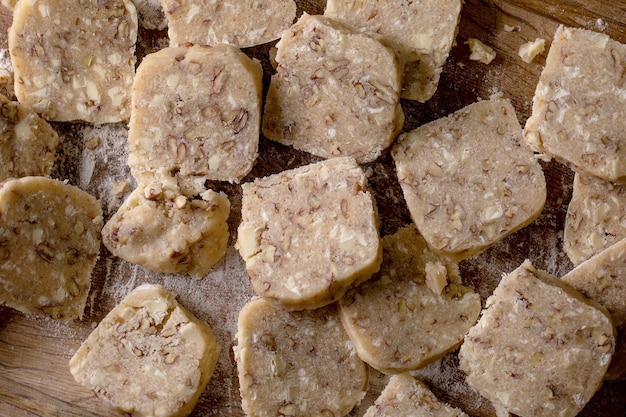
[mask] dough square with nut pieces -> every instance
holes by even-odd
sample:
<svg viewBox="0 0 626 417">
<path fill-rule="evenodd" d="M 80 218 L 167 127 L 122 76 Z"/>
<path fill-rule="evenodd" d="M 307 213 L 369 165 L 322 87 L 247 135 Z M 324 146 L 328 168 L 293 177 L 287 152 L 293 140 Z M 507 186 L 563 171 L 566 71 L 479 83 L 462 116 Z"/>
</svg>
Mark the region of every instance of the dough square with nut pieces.
<svg viewBox="0 0 626 417">
<path fill-rule="evenodd" d="M 206 180 L 238 182 L 251 170 L 257 158 L 261 111 L 262 70 L 259 62 L 252 60 L 237 48 L 227 45 L 166 48 L 146 56 L 138 68 L 133 87 L 133 110 L 129 125 L 129 163 L 133 176 L 140 182 L 148 183 L 155 180 L 168 182 L 171 178 L 175 178 L 184 194 L 191 196 L 204 192 Z"/>
<path fill-rule="evenodd" d="M 71 0 L 18 1 L 13 11 L 13 22 L 8 34 L 9 48 L 15 74 L 15 94 L 20 102 L 31 107 L 49 121 L 73 121 L 80 120 L 97 124 L 118 122 L 128 120 L 130 113 L 131 89 L 135 68 L 135 48 L 138 26 L 136 8 L 131 0 L 80 1 Z"/>
<path fill-rule="evenodd" d="M 105 225 L 102 231 L 103 243 L 113 255 L 157 272 L 187 274 L 199 279 L 206 275 L 211 269 L 225 254 L 229 234 L 227 221 L 230 213 L 230 202 L 225 194 L 209 190 L 202 193 L 201 198 L 189 198 L 180 194 L 176 188 L 170 188 L 158 182 L 147 185 L 140 184 L 128 197 L 119 209 Z"/>
<path fill-rule="evenodd" d="M 91 277 L 100 249 L 100 234 L 103 220 L 101 207 L 95 198 L 81 189 L 63 182 L 43 177 L 25 177 L 18 179 L 12 179 L 0 184 L 0 303 L 25 313 L 67 320 L 82 318 L 91 284 Z"/>
<path fill-rule="evenodd" d="M 467 334 L 459 352 L 460 368 L 467 374 L 466 382 L 493 403 L 495 407 L 523 417 L 559 416 L 572 417 L 579 413 L 601 385 L 615 347 L 615 330 L 609 313 L 597 303 L 590 300 L 556 277 L 534 268 L 528 260 L 518 268 L 504 277 L 488 300 L 479 322 Z"/>
<path fill-rule="evenodd" d="M 374 200 L 368 189 L 367 180 L 362 170 L 352 158 L 342 157 L 327 160 L 274 174 L 242 185 L 242 221 L 238 229 L 237 249 L 245 262 L 252 287 L 257 294 L 276 306 L 291 310 L 320 307 L 338 299 L 350 288 L 366 280 L 380 268 L 381 249 L 378 227 L 377 211 Z"/>
<path fill-rule="evenodd" d="M 343 156 L 353 157 L 359 163 L 371 162 L 390 146 L 400 132 L 404 122 L 404 115 L 399 102 L 402 68 L 392 49 L 385 46 L 377 39 L 330 18 L 305 13 L 282 37 L 276 46 L 277 71 L 271 79 L 264 109 L 262 132 L 269 139 L 324 158 Z"/>
<path fill-rule="evenodd" d="M 436 91 L 441 73 L 455 39 L 462 6 L 462 0 L 420 0 L 406 1 L 354 0 L 328 0 L 324 15 L 362 29 L 382 35 L 383 41 L 396 51 L 404 65 L 403 82 L 401 94 L 402 98 L 426 102 Z"/>
<path fill-rule="evenodd" d="M 626 96 L 624 92 L 626 85 L 626 45 L 613 40 L 607 35 L 583 29 L 559 26 L 555 34 L 533 98 L 532 114 L 525 125 L 525 139 L 533 149 L 556 159 L 578 172 L 599 177 L 609 181 L 626 183 L 626 112 Z"/>
<path fill-rule="evenodd" d="M 419 231 L 433 250 L 459 258 L 474 256 L 508 235 L 530 224 L 541 212 L 546 200 L 546 183 L 542 169 L 531 150 L 523 143 L 521 127 L 511 103 L 506 99 L 494 98 L 472 104 L 448 116 L 423 125 L 401 136 L 392 151 L 398 178 L 411 216 Z"/>
<path fill-rule="evenodd" d="M 378 370 L 387 373 L 398 373 L 411 371 L 434 361 L 460 345 L 464 336 L 477 320 L 481 310 L 480 296 L 470 288 L 462 285 L 457 263 L 449 259 L 432 253 L 413 225 L 399 229 L 395 234 L 383 237 L 383 262 L 379 272 L 367 281 L 346 293 L 338 302 L 341 320 L 361 359 Z"/>
<path fill-rule="evenodd" d="M 331 416 L 340 417 L 349 413 L 365 396 L 368 384 L 368 371 L 365 363 L 360 360 L 343 328 L 334 305 L 314 310 L 295 311 L 291 312 L 275 308 L 261 298 L 255 298 L 243 307 L 239 315 L 234 355 L 237 365 L 242 406 L 248 417 L 260 417 L 289 416 L 296 417 Z"/>
<path fill-rule="evenodd" d="M 78 383 L 94 391 L 99 398 L 118 410 L 136 416 L 183 417 L 190 414 L 212 375 L 219 356 L 220 347 L 208 325 L 196 317 L 177 302 L 174 295 L 159 285 L 143 284 L 133 290 L 116 306 L 106 316 L 81 345 L 69 361 L 70 372 Z"/>
</svg>

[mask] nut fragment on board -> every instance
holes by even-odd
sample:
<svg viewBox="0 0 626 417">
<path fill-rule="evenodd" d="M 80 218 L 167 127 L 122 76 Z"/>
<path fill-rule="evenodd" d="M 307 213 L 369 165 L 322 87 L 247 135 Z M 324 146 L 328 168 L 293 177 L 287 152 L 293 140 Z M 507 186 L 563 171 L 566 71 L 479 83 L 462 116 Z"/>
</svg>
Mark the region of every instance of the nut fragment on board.
<svg viewBox="0 0 626 417">
<path fill-rule="evenodd" d="M 545 48 L 545 39 L 537 38 L 536 40 L 525 43 L 521 45 L 517 53 L 524 63 L 531 63 L 535 57 L 543 52 Z"/>
<path fill-rule="evenodd" d="M 465 43 L 469 46 L 470 50 L 470 60 L 477 61 L 488 65 L 494 60 L 496 56 L 496 52 L 489 46 L 485 44 L 479 40 L 474 38 L 469 38 Z"/>
</svg>

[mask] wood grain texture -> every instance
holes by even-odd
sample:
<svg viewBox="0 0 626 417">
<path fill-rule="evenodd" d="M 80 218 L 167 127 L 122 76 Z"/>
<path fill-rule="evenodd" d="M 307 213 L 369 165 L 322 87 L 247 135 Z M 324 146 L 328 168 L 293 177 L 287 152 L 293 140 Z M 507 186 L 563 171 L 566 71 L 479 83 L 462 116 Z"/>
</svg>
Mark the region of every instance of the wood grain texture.
<svg viewBox="0 0 626 417">
<path fill-rule="evenodd" d="M 191 416 L 242 416 L 235 367 L 232 354 L 238 310 L 252 294 L 243 265 L 233 247 L 235 231 L 240 219 L 241 191 L 238 185 L 214 184 L 229 195 L 232 205 L 229 249 L 224 260 L 204 280 L 194 281 L 186 277 L 152 273 L 113 258 L 104 248 L 97 264 L 85 319 L 68 323 L 29 317 L 0 306 L 0 416 L 119 416 L 87 390 L 75 383 L 69 372 L 68 360 L 97 323 L 130 289 L 143 282 L 160 283 L 178 293 L 178 300 L 212 327 L 223 347 L 216 372 Z M 522 125 L 530 115 L 532 96 L 545 61 L 546 51 L 529 64 L 522 62 L 516 54 L 520 45 L 540 37 L 550 41 L 557 26 L 564 24 L 603 32 L 626 44 L 626 0 L 465 0 L 456 44 L 444 69 L 437 94 L 425 104 L 402 101 L 406 116 L 405 132 L 498 92 L 511 100 Z M 528 258 L 539 268 L 560 276 L 573 268 L 562 251 L 562 229 L 571 192 L 572 172 L 557 162 L 543 163 L 549 188 L 547 204 L 541 217 L 528 227 L 504 240 L 477 258 L 461 265 L 464 281 L 477 289 L 484 301 L 498 283 L 502 273 L 512 271 Z M 84 148 L 84 139 L 101 131 L 87 125 L 56 123 L 55 127 L 63 138 L 53 176 L 81 185 L 105 203 L 105 215 L 110 216 L 122 202 L 111 202 L 102 186 L 105 179 L 113 175 L 133 183 L 122 159 L 114 157 L 115 150 L 127 145 L 114 137 L 102 141 L 103 153 L 91 155 Z M 438 396 L 474 416 L 494 416 L 493 410 L 488 403 L 464 384 L 462 372 L 458 370 L 456 352 L 414 374 L 429 384 Z M 379 207 L 382 235 L 392 233 L 410 221 L 389 153 L 364 166 Z M 259 161 L 245 181 L 317 160 L 309 155 L 261 139 Z M 585 417 L 610 417 L 626 415 L 626 382 L 606 383 L 581 413 Z M 497 57 L 489 66 L 469 60 L 468 38 L 476 38 L 496 49 Z M 166 45 L 166 33 L 141 30 L 137 54 L 139 58 Z M 385 385 L 387 377 L 372 370 L 369 396 L 350 416 L 360 416 Z M 267 57 L 272 44 L 244 50 L 263 63 L 265 88 L 273 70 Z M 323 13 L 325 0 L 299 0 L 298 13 Z M 6 48 L 6 30 L 10 23 L 11 12 L 0 7 L 0 48 Z M 95 168 L 90 181 L 85 182 L 81 168 L 85 154 L 94 159 Z M 116 126 L 122 133 L 126 126 Z"/>
</svg>

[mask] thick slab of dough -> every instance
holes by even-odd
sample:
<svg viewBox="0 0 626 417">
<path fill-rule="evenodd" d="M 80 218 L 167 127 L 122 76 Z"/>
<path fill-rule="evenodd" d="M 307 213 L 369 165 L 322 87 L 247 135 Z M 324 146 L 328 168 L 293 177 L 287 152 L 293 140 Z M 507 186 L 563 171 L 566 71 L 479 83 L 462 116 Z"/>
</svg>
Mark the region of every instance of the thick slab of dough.
<svg viewBox="0 0 626 417">
<path fill-rule="evenodd" d="M 339 302 L 341 319 L 361 358 L 376 369 L 388 373 L 395 373 L 411 371 L 437 359 L 460 345 L 464 336 L 477 320 L 481 310 L 480 296 L 469 288 L 462 286 L 457 263 L 432 253 L 413 225 L 400 229 L 397 233 L 383 237 L 383 262 L 380 270 L 374 277 L 348 292 Z"/>
<path fill-rule="evenodd" d="M 365 413 L 363 417 L 385 417 L 408 416 L 435 417 L 468 417 L 465 413 L 438 400 L 428 387 L 419 381 L 407 374 L 401 374 L 399 375 L 393 375 L 384 389 L 376 401 Z"/>
<path fill-rule="evenodd" d="M 374 161 L 390 145 L 402 129 L 404 117 L 399 101 L 402 69 L 392 49 L 384 46 L 377 40 L 355 29 L 323 16 L 312 16 L 305 13 L 283 36 L 276 46 L 277 73 L 272 76 L 264 110 L 263 133 L 270 139 L 325 158 L 340 156 L 351 156 L 361 163 Z"/>
<path fill-rule="evenodd" d="M 275 308 L 262 299 L 254 299 L 244 306 L 239 315 L 237 335 L 237 344 L 234 348 L 238 371 L 243 409 L 248 417 L 290 416 L 294 417 L 329 416 L 342 417 L 364 398 L 367 390 L 368 373 L 366 365 L 360 360 L 342 326 L 334 307 L 298 312 L 289 312 Z"/>
<path fill-rule="evenodd" d="M 575 173 L 572 196 L 568 208 L 564 229 L 564 250 L 574 265 L 578 265 L 612 245 L 626 238 L 626 185 L 619 185 L 591 176 Z"/>
<path fill-rule="evenodd" d="M 499 240 L 532 222 L 541 212 L 546 199 L 546 184 L 542 169 L 532 152 L 523 144 L 522 131 L 513 108 L 508 100 L 494 98 L 472 104 L 447 117 L 431 122 L 401 136 L 392 151 L 398 177 L 411 215 L 420 232 L 434 250 L 461 258 L 477 254 Z"/>
<path fill-rule="evenodd" d="M 460 349 L 460 369 L 467 373 L 466 382 L 489 400 L 511 413 L 524 417 L 558 416 L 563 417 L 576 416 L 601 385 L 615 347 L 615 332 L 609 313 L 598 304 L 591 301 L 557 278 L 536 269 L 527 260 L 517 269 L 503 278 L 491 297 L 487 300 L 486 307 L 479 322 L 468 333 Z"/>
<path fill-rule="evenodd" d="M 8 35 L 9 47 L 15 72 L 15 94 L 20 102 L 31 107 L 47 120 L 60 121 L 82 120 L 96 124 L 124 121 L 130 117 L 130 95 L 136 59 L 134 54 L 137 37 L 137 16 L 134 4 L 129 0 L 84 1 L 50 0 L 18 1 L 13 12 L 13 22 Z"/>
<path fill-rule="evenodd" d="M 103 243 L 114 255 L 133 263 L 139 264 L 152 271 L 171 273 L 186 273 L 196 278 L 202 278 L 225 254 L 229 234 L 227 222 L 230 210 L 230 204 L 226 195 L 209 190 L 203 193 L 200 199 L 189 199 L 179 193 L 152 184 L 147 186 L 141 185 L 133 191 L 114 216 L 107 222 L 102 231 Z"/>
<path fill-rule="evenodd" d="M 230 44 L 237 47 L 242 48 L 258 45 L 278 39 L 282 34 L 294 21 L 296 17 L 296 4 L 294 0 L 239 0 L 213 1 L 209 2 L 204 0 L 160 0 L 169 24 L 168 33 L 172 47 L 190 43 L 200 45 Z"/>
<path fill-rule="evenodd" d="M 14 308 L 24 313 L 49 316 L 56 319 L 74 319 L 82 317 L 91 283 L 91 275 L 100 249 L 100 231 L 102 227 L 102 210 L 95 198 L 78 188 L 58 181 L 43 177 L 25 177 L 3 183 L 0 188 L 0 304 Z"/>
<path fill-rule="evenodd" d="M 56 150 L 59 140 L 57 133 L 45 120 L 41 118 L 31 109 L 17 102 L 10 101 L 5 97 L 0 95 L 0 181 L 27 176 L 46 176 L 50 174 L 55 160 Z"/>
<path fill-rule="evenodd" d="M 390 44 L 399 55 L 404 64 L 403 84 L 401 94 L 402 98 L 416 100 L 423 102 L 431 98 L 437 88 L 441 73 L 455 39 L 462 5 L 462 0 L 419 0 L 415 1 L 345 0 L 328 0 L 324 15 L 363 29 L 382 35 L 385 43 Z"/>
<path fill-rule="evenodd" d="M 576 171 L 620 183 L 626 182 L 626 148 L 622 145 L 626 138 L 626 96 L 623 91 L 626 86 L 626 46 L 612 39 L 607 35 L 586 30 L 560 26 L 555 34 L 534 96 L 532 114 L 525 125 L 525 139 L 535 151 L 544 153 L 568 165 Z"/>
<path fill-rule="evenodd" d="M 219 45 L 214 47 L 166 48 L 145 57 L 138 69 L 133 88 L 133 112 L 130 119 L 128 140 L 130 150 L 129 163 L 134 177 L 140 182 L 148 183 L 155 179 L 165 181 L 175 177 L 184 194 L 192 196 L 204 192 L 206 179 L 238 182 L 251 170 L 257 156 L 261 113 L 262 71 L 259 63 L 252 60 L 235 47 L 227 45 Z"/>
<path fill-rule="evenodd" d="M 335 158 L 283 172 L 243 184 L 242 209 L 242 221 L 238 229 L 237 247 L 244 260 L 254 291 L 276 306 L 288 309 L 318 308 L 342 297 L 346 290 L 366 280 L 380 268 L 381 249 L 375 203 L 368 190 L 366 176 L 352 158 Z"/>
<path fill-rule="evenodd" d="M 145 284 L 136 288 L 125 297 L 120 304 L 111 310 L 84 342 L 69 361 L 70 371 L 77 382 L 95 392 L 97 396 L 119 410 L 137 417 L 182 417 L 190 414 L 212 375 L 219 356 L 220 348 L 209 326 L 184 308 L 176 301 L 174 295 L 158 285 Z"/>
</svg>

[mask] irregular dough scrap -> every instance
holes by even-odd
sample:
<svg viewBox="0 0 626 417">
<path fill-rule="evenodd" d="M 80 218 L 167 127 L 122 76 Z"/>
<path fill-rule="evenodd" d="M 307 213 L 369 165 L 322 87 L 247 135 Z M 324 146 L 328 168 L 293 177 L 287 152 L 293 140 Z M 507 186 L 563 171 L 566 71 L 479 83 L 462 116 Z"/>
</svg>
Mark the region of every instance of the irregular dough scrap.
<svg viewBox="0 0 626 417">
<path fill-rule="evenodd" d="M 129 413 L 136 417 L 182 417 L 190 414 L 212 375 L 219 356 L 220 348 L 209 326 L 181 306 L 175 299 L 174 295 L 158 285 L 144 284 L 131 291 L 121 303 L 111 310 L 84 342 L 69 361 L 70 371 L 77 382 L 95 392 L 98 397 L 122 412 Z"/>
<path fill-rule="evenodd" d="M 538 38 L 533 41 L 528 42 L 521 45 L 518 51 L 518 54 L 524 63 L 531 63 L 535 57 L 543 52 L 545 48 L 545 39 Z"/>
<path fill-rule="evenodd" d="M 296 2 L 292 0 L 237 0 L 213 1 L 209 2 L 205 0 L 160 0 L 169 24 L 168 34 L 171 46 L 179 46 L 188 43 L 202 45 L 229 44 L 241 48 L 245 48 L 270 42 L 279 38 L 282 34 L 294 21 L 296 17 Z"/>
<path fill-rule="evenodd" d="M 31 107 L 45 119 L 56 121 L 70 121 L 81 120 L 96 124 L 117 122 L 128 120 L 130 113 L 130 97 L 136 59 L 134 54 L 137 37 L 137 16 L 134 4 L 129 0 L 83 1 L 51 0 L 18 1 L 13 12 L 13 24 L 9 30 L 8 41 L 15 73 L 15 94 L 20 102 Z"/>
<path fill-rule="evenodd" d="M 361 359 L 382 372 L 391 373 L 407 372 L 421 367 L 437 359 L 460 345 L 466 332 L 472 327 L 478 318 L 481 308 L 480 296 L 469 288 L 462 286 L 457 263 L 434 254 L 428 249 L 426 244 L 413 225 L 400 229 L 397 233 L 383 237 L 383 261 L 380 271 L 374 277 L 348 292 L 338 303 L 340 316 L 345 328 L 354 344 Z M 431 280 L 442 281 L 435 291 L 428 286 Z"/>
<path fill-rule="evenodd" d="M 238 229 L 237 247 L 245 263 L 252 287 L 257 294 L 276 306 L 292 310 L 321 307 L 338 299 L 350 288 L 366 280 L 380 268 L 381 249 L 375 203 L 367 188 L 367 181 L 363 172 L 353 159 L 344 157 L 331 159 L 262 178 L 242 185 L 242 221 Z"/>
<path fill-rule="evenodd" d="M 542 211 L 546 198 L 546 184 L 541 166 L 522 140 L 522 131 L 512 106 L 508 100 L 494 98 L 472 104 L 447 117 L 431 122 L 401 136 L 392 151 L 400 184 L 413 220 L 431 248 L 439 252 L 461 258 L 476 255 L 499 240 L 532 222 Z"/>
<path fill-rule="evenodd" d="M 359 358 L 343 328 L 334 307 L 298 312 L 289 312 L 273 307 L 262 299 L 253 299 L 240 311 L 234 352 L 237 365 L 243 409 L 248 417 L 265 417 L 286 416 L 296 417 L 329 416 L 342 417 L 365 397 L 368 383 L 367 367 Z"/>
<path fill-rule="evenodd" d="M 369 407 L 363 417 L 391 417 L 406 416 L 435 417 L 468 417 L 464 412 L 439 401 L 426 385 L 407 374 L 402 374 L 398 375 L 393 375 L 373 406 Z"/>
<path fill-rule="evenodd" d="M 107 222 L 102 231 L 103 243 L 114 255 L 153 271 L 168 273 L 186 273 L 195 278 L 203 278 L 225 253 L 229 235 L 227 221 L 230 210 L 230 204 L 226 195 L 209 190 L 203 193 L 200 199 L 190 199 L 178 193 L 155 184 L 145 186 L 141 185 L 135 190 L 131 194 L 113 217 Z"/>
<path fill-rule="evenodd" d="M 259 63 L 252 60 L 234 46 L 220 45 L 212 47 L 166 48 L 145 57 L 138 69 L 133 88 L 133 112 L 130 119 L 128 140 L 130 149 L 129 162 L 133 176 L 140 182 L 148 183 L 154 180 L 168 181 L 174 176 L 184 194 L 190 196 L 199 194 L 206 190 L 205 180 L 239 182 L 252 168 L 257 156 L 261 114 L 262 70 Z"/>
<path fill-rule="evenodd" d="M 383 36 L 383 40 L 393 48 L 400 57 L 404 65 L 403 84 L 401 94 L 402 98 L 426 102 L 436 91 L 441 73 L 455 39 L 462 5 L 461 0 L 418 0 L 414 1 L 344 0 L 327 0 L 324 15 L 329 17 Z"/>
<path fill-rule="evenodd" d="M 626 105 L 626 73 L 623 68 L 626 63 L 626 45 L 613 40 L 609 36 L 591 31 L 560 26 L 555 34 L 534 96 L 532 114 L 525 125 L 525 139 L 536 152 L 542 152 L 568 165 L 578 172 L 621 183 L 626 182 L 626 147 L 622 146 L 626 138 L 626 118 L 623 110 Z"/>
<path fill-rule="evenodd" d="M 48 316 L 57 319 L 76 319 L 82 317 L 91 283 L 91 276 L 100 249 L 100 233 L 102 226 L 102 210 L 95 198 L 78 188 L 58 181 L 43 177 L 25 177 L 3 183 L 0 188 L 0 304 L 14 308 L 24 313 Z"/>
<path fill-rule="evenodd" d="M 496 57 L 496 52 L 489 46 L 485 44 L 479 40 L 474 38 L 469 38 L 465 43 L 469 46 L 470 50 L 470 54 L 469 59 L 471 60 L 480 62 L 487 65 L 491 63 Z"/>
<path fill-rule="evenodd" d="M 0 181 L 4 181 L 10 178 L 16 178 L 28 176 L 46 176 L 50 174 L 55 160 L 56 150 L 59 140 L 57 133 L 45 120 L 41 118 L 31 109 L 17 102 L 10 101 L 5 97 L 0 95 Z"/>
<path fill-rule="evenodd" d="M 597 303 L 591 301 L 557 278 L 534 268 L 527 260 L 519 268 L 503 278 L 491 297 L 487 300 L 486 307 L 479 321 L 467 334 L 459 352 L 460 367 L 467 375 L 466 382 L 498 407 L 521 417 L 537 417 L 548 416 L 573 417 L 580 411 L 601 385 L 615 347 L 615 332 L 609 313 Z"/>
<path fill-rule="evenodd" d="M 272 76 L 265 104 L 262 129 L 266 137 L 277 142 L 326 158 L 349 155 L 361 163 L 374 161 L 392 143 L 401 130 L 404 122 L 404 115 L 399 102 L 402 69 L 392 49 L 384 46 L 381 42 L 355 29 L 323 16 L 312 16 L 305 13 L 283 36 L 276 46 L 277 73 Z"/>
</svg>

